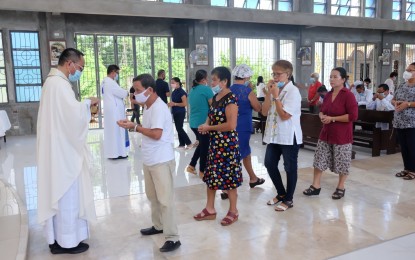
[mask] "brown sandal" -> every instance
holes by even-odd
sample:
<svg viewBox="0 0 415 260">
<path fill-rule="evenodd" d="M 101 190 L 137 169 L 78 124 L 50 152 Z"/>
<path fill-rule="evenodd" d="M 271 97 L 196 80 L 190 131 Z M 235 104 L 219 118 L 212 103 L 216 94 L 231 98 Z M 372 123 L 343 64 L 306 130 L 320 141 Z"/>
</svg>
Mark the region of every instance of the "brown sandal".
<svg viewBox="0 0 415 260">
<path fill-rule="evenodd" d="M 221 224 L 223 226 L 228 226 L 232 224 L 238 220 L 239 215 L 231 212 L 229 211 L 226 216 L 222 219 Z"/>
<path fill-rule="evenodd" d="M 404 177 L 408 175 L 408 171 L 406 170 L 404 170 L 395 174 L 396 177 Z"/>
<path fill-rule="evenodd" d="M 215 220 L 216 218 L 217 213 L 216 212 L 214 213 L 209 213 L 205 207 L 201 212 L 194 216 L 194 219 L 198 221 L 207 220 Z"/>
<path fill-rule="evenodd" d="M 405 180 L 411 180 L 415 179 L 415 173 L 409 172 L 408 172 L 406 176 L 402 178 Z"/>
</svg>

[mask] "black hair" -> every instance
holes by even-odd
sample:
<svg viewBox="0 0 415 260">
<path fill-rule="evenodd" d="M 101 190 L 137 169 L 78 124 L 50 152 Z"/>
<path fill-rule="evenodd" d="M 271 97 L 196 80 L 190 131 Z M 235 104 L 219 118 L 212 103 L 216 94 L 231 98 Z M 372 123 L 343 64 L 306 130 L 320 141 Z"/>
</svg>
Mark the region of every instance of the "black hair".
<svg viewBox="0 0 415 260">
<path fill-rule="evenodd" d="M 237 80 L 243 80 L 244 78 L 239 77 L 235 76 L 234 75 L 234 79 Z"/>
<path fill-rule="evenodd" d="M 346 82 L 348 77 L 347 72 L 344 68 L 340 67 L 335 67 L 337 68 L 332 69 L 339 72 L 341 77 L 341 78 L 345 80 L 344 82 L 344 86 L 346 86 Z"/>
<path fill-rule="evenodd" d="M 364 81 L 365 82 L 371 83 L 371 79 L 369 78 L 365 78 Z"/>
<path fill-rule="evenodd" d="M 391 72 L 389 77 L 397 77 L 398 75 L 398 73 L 394 71 L 395 72 Z"/>
<path fill-rule="evenodd" d="M 141 74 L 139 75 L 133 79 L 133 82 L 140 81 L 142 86 L 146 89 L 149 87 L 152 87 L 154 89 L 156 85 L 154 78 L 149 74 Z"/>
<path fill-rule="evenodd" d="M 363 84 L 359 84 L 354 88 L 359 89 L 363 89 L 364 90 L 365 89 Z"/>
<path fill-rule="evenodd" d="M 75 63 L 79 61 L 84 54 L 78 50 L 73 48 L 66 48 L 61 54 L 59 58 L 58 64 L 59 66 L 63 66 L 67 61 L 71 61 Z"/>
<path fill-rule="evenodd" d="M 182 87 L 183 84 L 182 83 L 180 80 L 181 79 L 177 77 L 173 77 L 172 80 L 173 80 L 178 83 L 179 83 L 179 87 Z"/>
<path fill-rule="evenodd" d="M 292 74 L 289 78 L 289 80 L 293 83 L 291 84 L 296 85 L 294 78 L 294 77 Z"/>
<path fill-rule="evenodd" d="M 115 72 L 120 70 L 120 69 L 117 65 L 113 64 L 111 65 L 109 65 L 107 69 L 107 75 L 108 75 L 113 72 L 115 71 Z"/>
<path fill-rule="evenodd" d="M 325 85 L 323 85 L 319 87 L 317 91 L 318 92 L 328 92 L 328 91 Z"/>
<path fill-rule="evenodd" d="M 157 76 L 159 77 L 164 73 L 165 75 L 165 70 L 161 69 L 157 72 Z"/>
<path fill-rule="evenodd" d="M 414 66 L 415 66 L 415 62 L 414 62 L 409 65 Z"/>
<path fill-rule="evenodd" d="M 195 79 L 193 81 L 193 87 L 197 86 L 202 80 L 207 79 L 207 77 L 208 75 L 206 70 L 201 69 L 197 71 L 196 70 Z"/>
<path fill-rule="evenodd" d="M 263 83 L 263 77 L 262 76 L 258 76 L 257 81 L 257 86 L 261 83 Z"/>
<path fill-rule="evenodd" d="M 216 67 L 212 70 L 211 75 L 216 75 L 219 79 L 220 81 L 227 80 L 227 85 L 228 89 L 230 87 L 231 79 L 231 73 L 229 69 L 225 67 Z"/>
<path fill-rule="evenodd" d="M 389 86 L 386 84 L 381 84 L 377 87 L 379 88 L 383 88 L 384 91 L 388 91 L 389 90 Z"/>
</svg>

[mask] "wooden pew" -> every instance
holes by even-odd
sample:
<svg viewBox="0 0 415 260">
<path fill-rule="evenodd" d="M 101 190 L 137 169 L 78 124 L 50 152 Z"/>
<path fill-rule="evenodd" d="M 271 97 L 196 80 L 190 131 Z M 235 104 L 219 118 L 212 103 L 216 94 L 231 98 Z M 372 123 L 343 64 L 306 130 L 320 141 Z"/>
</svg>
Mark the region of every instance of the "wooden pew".
<svg viewBox="0 0 415 260">
<path fill-rule="evenodd" d="M 354 124 L 354 140 L 353 145 L 370 148 L 372 149 L 372 157 L 380 156 L 380 151 L 385 149 L 387 154 L 393 154 L 397 152 L 396 134 L 393 130 L 392 122 L 394 114 L 394 111 L 379 111 L 373 110 L 359 109 L 358 120 Z M 383 130 L 375 127 L 376 122 L 389 123 L 389 130 Z"/>
</svg>

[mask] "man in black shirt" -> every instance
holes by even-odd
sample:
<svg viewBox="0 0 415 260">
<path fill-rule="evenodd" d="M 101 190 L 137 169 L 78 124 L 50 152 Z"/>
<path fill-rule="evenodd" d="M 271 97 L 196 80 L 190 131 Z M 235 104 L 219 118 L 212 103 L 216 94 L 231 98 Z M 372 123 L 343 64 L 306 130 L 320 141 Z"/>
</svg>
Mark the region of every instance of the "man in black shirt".
<svg viewBox="0 0 415 260">
<path fill-rule="evenodd" d="M 168 83 L 164 81 L 165 79 L 165 70 L 159 70 L 157 74 L 158 78 L 156 81 L 156 88 L 155 90 L 158 96 L 167 104 L 167 97 L 170 97 L 170 92 Z"/>
<path fill-rule="evenodd" d="M 139 105 L 134 103 L 135 101 L 135 95 L 134 97 L 135 90 L 132 86 L 130 89 L 130 95 L 131 107 L 133 114 L 131 118 L 131 122 L 134 122 L 134 118 L 136 120 L 137 124 L 140 124 L 140 118 L 139 120 L 140 114 L 140 107 Z"/>
</svg>

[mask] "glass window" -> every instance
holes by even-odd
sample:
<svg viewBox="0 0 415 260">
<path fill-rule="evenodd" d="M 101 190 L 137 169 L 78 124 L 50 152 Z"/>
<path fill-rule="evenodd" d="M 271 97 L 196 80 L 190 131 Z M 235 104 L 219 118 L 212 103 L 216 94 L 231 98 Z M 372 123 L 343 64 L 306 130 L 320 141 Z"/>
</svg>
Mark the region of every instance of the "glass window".
<svg viewBox="0 0 415 260">
<path fill-rule="evenodd" d="M 38 102 L 40 99 L 42 82 L 41 75 L 41 66 L 38 32 L 27 32 L 11 31 L 11 44 L 13 68 L 16 94 L 16 102 Z"/>
<path fill-rule="evenodd" d="M 234 7 L 240 8 L 257 9 L 268 10 L 272 10 L 272 0 L 234 0 Z"/>
<path fill-rule="evenodd" d="M 145 74 L 143 73 L 152 74 L 152 70 L 151 47 L 152 46 L 151 41 L 151 37 L 135 37 L 136 59 L 137 71 L 136 75 Z"/>
<path fill-rule="evenodd" d="M 120 69 L 119 78 L 118 82 L 121 87 L 129 90 L 132 84 L 132 80 L 135 74 L 134 70 L 134 66 L 133 37 L 131 36 L 117 36 L 117 43 L 118 65 Z"/>
<path fill-rule="evenodd" d="M 278 11 L 288 11 L 288 12 L 292 11 L 292 0 L 279 0 L 278 3 Z"/>
<path fill-rule="evenodd" d="M 2 34 L 0 31 L 0 103 L 6 103 L 8 102 L 7 89 L 6 75 L 4 58 L 4 54 L 2 40 Z"/>
<path fill-rule="evenodd" d="M 393 0 L 392 13 L 392 19 L 395 20 L 400 20 L 401 18 L 401 0 Z"/>
<path fill-rule="evenodd" d="M 227 38 L 214 37 L 213 40 L 213 51 L 214 67 L 221 66 L 230 67 L 231 64 L 230 59 L 230 40 L 231 39 Z"/>
<path fill-rule="evenodd" d="M 407 0 L 406 3 L 406 20 L 411 21 L 415 21 L 415 0 Z"/>
<path fill-rule="evenodd" d="M 281 59 L 289 61 L 292 63 L 294 69 L 296 66 L 295 62 L 296 60 L 296 48 L 295 41 L 293 40 L 280 40 L 279 53 L 279 59 Z M 292 74 L 295 76 L 295 73 Z"/>
<path fill-rule="evenodd" d="M 181 0 L 162 0 L 162 2 L 169 3 L 180 3 L 180 4 L 184 2 Z"/>
<path fill-rule="evenodd" d="M 172 71 L 171 76 L 180 78 L 180 79 L 183 84 L 183 88 L 186 89 L 186 82 L 185 53 L 185 49 L 179 49 L 171 48 L 171 63 Z M 170 38 L 170 46 L 173 46 L 173 38 Z"/>
<path fill-rule="evenodd" d="M 157 78 L 157 73 L 160 69 L 165 70 L 166 79 L 167 78 L 168 78 L 170 74 L 169 67 L 169 57 L 168 38 L 166 37 L 155 37 L 153 38 L 154 58 L 154 76 L 156 80 Z"/>
<path fill-rule="evenodd" d="M 326 14 L 326 8 L 327 0 L 314 0 L 314 13 L 319 14 Z"/>
<path fill-rule="evenodd" d="M 365 17 L 374 18 L 376 17 L 376 0 L 366 0 L 365 3 Z"/>
<path fill-rule="evenodd" d="M 405 57 L 406 63 L 405 68 L 415 61 L 415 44 L 406 44 L 405 49 L 406 50 Z"/>
<path fill-rule="evenodd" d="M 360 0 L 331 0 L 331 13 L 332 15 L 351 16 L 356 16 L 356 17 L 360 16 Z"/>
<path fill-rule="evenodd" d="M 228 1 L 226 0 L 211 0 L 211 6 L 216 6 L 227 7 L 228 5 Z"/>
</svg>

